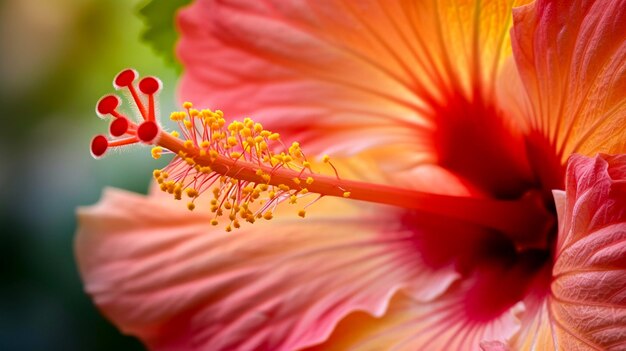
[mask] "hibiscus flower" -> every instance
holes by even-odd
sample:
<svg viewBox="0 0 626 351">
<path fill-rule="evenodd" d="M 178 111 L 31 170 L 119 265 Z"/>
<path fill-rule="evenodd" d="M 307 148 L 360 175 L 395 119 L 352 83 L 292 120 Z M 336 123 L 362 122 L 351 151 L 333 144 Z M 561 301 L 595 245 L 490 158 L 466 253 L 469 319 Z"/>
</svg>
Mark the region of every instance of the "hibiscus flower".
<svg viewBox="0 0 626 351">
<path fill-rule="evenodd" d="M 527 350 L 626 349 L 626 105 L 626 2 L 618 1 L 565 2 L 541 0 L 526 5 L 513 1 L 414 1 L 198 0 L 178 14 L 182 36 L 177 50 L 185 68 L 180 91 L 182 99 L 225 111 L 193 110 L 190 104 L 170 118 L 181 123 L 182 140 L 162 131 L 156 120 L 154 97 L 160 86 L 156 78 L 143 78 L 135 88 L 136 72 L 127 69 L 115 78 L 115 86 L 129 89 L 143 122 L 134 124 L 116 110 L 121 101 L 107 96 L 98 103 L 98 114 L 115 116 L 109 133 L 122 139 L 94 138 L 92 153 L 102 155 L 108 148 L 141 141 L 154 144 L 153 157 L 170 150 L 177 155 L 167 168 L 154 172 L 160 188 L 180 199 L 186 190 L 192 212 L 158 191 L 146 196 L 108 189 L 99 204 L 80 210 L 76 248 L 79 267 L 87 291 L 104 314 L 125 333 L 137 336 L 152 350 Z M 253 223 L 259 214 L 267 219 L 227 233 L 215 216 L 241 206 L 244 218 Z M 250 116 L 257 118 L 228 125 L 228 131 L 253 139 L 230 139 L 223 132 L 229 116 Z M 303 203 L 312 193 L 324 196 L 312 206 L 289 213 L 289 202 Z M 248 203 L 275 189 L 259 212 L 248 212 Z M 275 153 L 278 135 L 291 146 L 282 154 Z M 213 191 L 215 201 L 194 207 Z M 332 153 L 333 163 L 321 155 Z"/>
</svg>

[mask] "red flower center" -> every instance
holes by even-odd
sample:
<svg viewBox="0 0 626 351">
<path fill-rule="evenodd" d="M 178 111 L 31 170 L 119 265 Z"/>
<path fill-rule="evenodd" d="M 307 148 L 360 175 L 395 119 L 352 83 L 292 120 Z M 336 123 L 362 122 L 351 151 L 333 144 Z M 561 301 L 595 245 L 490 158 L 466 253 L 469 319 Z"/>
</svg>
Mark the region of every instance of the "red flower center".
<svg viewBox="0 0 626 351">
<path fill-rule="evenodd" d="M 450 170 L 476 188 L 480 195 L 493 199 L 514 201 L 528 197 L 536 197 L 535 206 L 518 209 L 526 214 L 516 213 L 534 224 L 522 228 L 518 236 L 512 236 L 492 228 L 454 220 L 445 216 L 434 216 L 416 212 L 407 212 L 402 215 L 401 222 L 405 228 L 414 228 L 416 248 L 433 268 L 452 264 L 463 277 L 474 279 L 475 285 L 466 293 L 466 309 L 470 317 L 481 320 L 494 318 L 524 298 L 532 295 L 540 298 L 548 294 L 554 246 L 557 232 L 557 222 L 552 193 L 552 189 L 563 189 L 564 167 L 550 142 L 538 134 L 523 135 L 510 126 L 504 124 L 503 112 L 479 98 L 473 102 L 459 96 L 450 96 L 447 104 L 436 107 L 433 116 L 438 128 L 434 140 L 440 164 Z M 505 221 L 512 222 L 511 213 L 493 214 Z"/>
</svg>

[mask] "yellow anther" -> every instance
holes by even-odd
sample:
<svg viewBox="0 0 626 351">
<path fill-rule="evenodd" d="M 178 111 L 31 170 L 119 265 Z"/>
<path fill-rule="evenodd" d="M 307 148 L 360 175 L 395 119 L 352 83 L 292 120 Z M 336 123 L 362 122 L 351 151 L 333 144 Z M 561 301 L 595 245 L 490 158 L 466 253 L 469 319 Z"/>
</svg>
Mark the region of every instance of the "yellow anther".
<svg viewBox="0 0 626 351">
<path fill-rule="evenodd" d="M 178 182 L 173 190 L 174 195 L 176 200 L 181 200 L 182 198 L 182 186 Z"/>
<path fill-rule="evenodd" d="M 244 194 L 248 194 L 252 193 L 252 192 L 254 189 L 254 187 L 250 184 L 246 185 L 242 190 L 242 191 Z"/>
<path fill-rule="evenodd" d="M 232 228 L 229 224 L 228 227 L 227 225 L 225 229 L 226 231 L 227 232 L 231 232 L 232 230 Z"/>
<path fill-rule="evenodd" d="M 351 193 L 346 191 L 346 192 L 343 193 L 343 197 L 346 198 L 350 197 Z"/>
<path fill-rule="evenodd" d="M 193 106 L 193 104 L 192 103 L 187 101 L 188 102 L 184 102 L 183 104 L 183 108 L 188 109 L 192 108 Z"/>
<path fill-rule="evenodd" d="M 218 225 L 218 221 L 217 219 L 213 219 L 212 221 L 211 219 L 211 225 L 216 226 Z"/>
<path fill-rule="evenodd" d="M 195 109 L 191 109 L 189 112 L 189 113 L 191 117 L 195 117 L 199 116 L 200 112 L 199 111 Z"/>
<path fill-rule="evenodd" d="M 252 134 L 252 130 L 248 127 L 246 127 L 241 130 L 240 135 L 245 138 L 250 137 Z"/>
<path fill-rule="evenodd" d="M 274 199 L 276 195 L 275 192 L 276 191 L 270 191 L 268 194 L 268 195 L 270 199 Z"/>
<path fill-rule="evenodd" d="M 284 184 L 279 184 L 278 187 L 280 190 L 285 191 L 289 191 L 290 189 L 290 187 Z"/>
<path fill-rule="evenodd" d="M 257 174 L 255 175 L 261 176 L 265 174 L 262 169 L 257 169 L 255 173 Z"/>
<path fill-rule="evenodd" d="M 299 216 L 303 218 L 305 217 L 306 213 L 306 211 L 304 210 L 299 210 L 298 215 Z"/>
<path fill-rule="evenodd" d="M 198 192 L 197 190 L 192 188 L 188 188 L 186 191 L 187 196 L 189 196 L 191 198 L 196 197 L 198 196 Z"/>
<path fill-rule="evenodd" d="M 191 202 L 190 201 L 187 205 L 188 210 L 193 211 L 195 208 L 195 204 Z"/>
<path fill-rule="evenodd" d="M 307 177 L 306 182 L 309 186 L 310 185 L 314 182 L 314 178 L 310 177 Z"/>
<path fill-rule="evenodd" d="M 267 184 L 260 184 L 259 187 L 260 191 L 267 191 L 269 187 Z"/>
<path fill-rule="evenodd" d="M 264 174 L 262 177 L 264 181 L 269 182 L 271 180 L 271 176 L 268 174 Z"/>
<path fill-rule="evenodd" d="M 154 159 L 158 159 L 161 157 L 163 149 L 161 147 L 157 146 L 158 147 L 153 147 L 151 150 L 151 154 Z"/>
<path fill-rule="evenodd" d="M 271 211 L 268 211 L 263 214 L 263 218 L 266 220 L 271 220 L 273 217 L 273 215 Z"/>
<path fill-rule="evenodd" d="M 230 136 L 232 137 L 228 137 L 227 141 L 230 146 L 234 146 L 238 145 L 238 141 L 236 137 Z"/>
<path fill-rule="evenodd" d="M 330 161 L 330 157 L 328 155 L 324 155 L 322 160 L 323 160 L 324 163 L 328 163 Z"/>
<path fill-rule="evenodd" d="M 299 178 L 293 178 L 293 181 L 294 183 L 299 185 L 301 182 Z"/>
<path fill-rule="evenodd" d="M 178 115 L 179 116 L 177 112 L 172 112 L 170 115 L 170 120 L 175 121 L 179 120 L 178 119 Z"/>
<path fill-rule="evenodd" d="M 305 160 L 302 164 L 304 168 L 306 168 L 310 170 L 311 169 L 311 165 L 310 162 L 306 161 Z"/>
<path fill-rule="evenodd" d="M 185 140 L 184 144 L 183 144 L 186 149 L 191 149 L 193 148 L 193 144 L 192 140 Z"/>
<path fill-rule="evenodd" d="M 162 172 L 162 177 L 165 179 L 169 177 L 169 174 L 166 172 Z"/>
<path fill-rule="evenodd" d="M 206 141 L 202 141 L 200 144 L 200 147 L 205 148 L 209 148 L 210 144 L 210 142 L 205 140 Z"/>
<path fill-rule="evenodd" d="M 240 229 L 240 224 L 238 220 L 234 220 L 233 222 L 233 226 L 238 229 L 239 227 Z"/>
<path fill-rule="evenodd" d="M 273 133 L 267 137 L 269 138 L 267 139 L 271 140 L 276 141 L 280 139 L 280 135 L 277 133 Z"/>
<path fill-rule="evenodd" d="M 195 165 L 195 162 L 193 158 L 187 157 L 186 156 L 185 161 L 186 163 L 191 166 Z"/>
<path fill-rule="evenodd" d="M 297 196 L 295 195 L 291 195 L 290 198 L 290 204 L 295 204 L 297 201 Z"/>
<path fill-rule="evenodd" d="M 304 188 L 300 190 L 299 193 L 304 195 L 305 194 L 306 194 L 310 191 L 306 188 Z"/>
<path fill-rule="evenodd" d="M 170 134 L 174 137 L 177 138 L 181 135 L 176 131 L 172 131 Z"/>
<path fill-rule="evenodd" d="M 269 131 L 265 130 L 260 132 L 260 136 L 264 138 L 268 138 L 272 133 Z"/>
<path fill-rule="evenodd" d="M 158 169 L 155 169 L 153 172 L 153 176 L 156 178 L 160 178 L 162 173 L 162 171 Z"/>
<path fill-rule="evenodd" d="M 192 123 L 188 120 L 184 120 L 183 122 L 185 127 L 188 129 L 192 129 Z"/>
</svg>

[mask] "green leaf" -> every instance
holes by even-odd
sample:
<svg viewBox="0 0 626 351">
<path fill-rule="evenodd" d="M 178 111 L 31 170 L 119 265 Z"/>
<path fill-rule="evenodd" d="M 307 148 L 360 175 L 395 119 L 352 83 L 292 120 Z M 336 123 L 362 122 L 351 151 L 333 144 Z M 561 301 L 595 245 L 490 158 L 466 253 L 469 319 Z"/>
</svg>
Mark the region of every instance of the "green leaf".
<svg viewBox="0 0 626 351">
<path fill-rule="evenodd" d="M 178 9 L 192 1 L 190 0 L 148 0 L 143 7 L 139 8 L 139 14 L 145 22 L 146 28 L 141 38 L 148 43 L 156 52 L 156 53 L 164 58 L 167 64 L 175 67 L 179 72 L 182 68 L 177 60 L 175 56 L 175 46 L 178 36 L 175 25 L 175 15 Z"/>
</svg>

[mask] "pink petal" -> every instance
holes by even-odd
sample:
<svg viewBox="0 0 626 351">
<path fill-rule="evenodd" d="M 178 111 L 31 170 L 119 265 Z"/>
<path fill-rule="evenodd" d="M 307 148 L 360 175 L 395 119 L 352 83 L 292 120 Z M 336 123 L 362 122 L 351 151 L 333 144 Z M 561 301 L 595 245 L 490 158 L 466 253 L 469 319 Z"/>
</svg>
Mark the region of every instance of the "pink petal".
<svg viewBox="0 0 626 351">
<path fill-rule="evenodd" d="M 591 156 L 598 152 L 621 153 L 626 151 L 626 124 L 624 118 L 626 111 L 626 40 L 626 1 L 574 1 L 540 0 L 514 11 L 514 24 L 512 38 L 516 61 L 529 96 L 534 105 L 527 117 L 527 122 L 531 128 L 540 131 L 559 150 L 563 163 L 571 153 L 580 153 Z"/>
<path fill-rule="evenodd" d="M 357 152 L 379 145 L 400 145 L 407 154 L 420 155 L 432 163 L 434 156 L 432 137 L 441 107 L 450 105 L 450 99 L 465 99 L 479 92 L 492 96 L 494 82 L 500 66 L 510 54 L 508 35 L 512 7 L 528 1 L 501 1 L 481 2 L 479 7 L 475 1 L 366 1 L 352 2 L 339 0 L 319 1 L 282 1 L 200 0 L 179 13 L 179 26 L 182 36 L 177 51 L 185 67 L 180 93 L 181 98 L 214 108 L 220 108 L 233 118 L 251 115 L 265 123 L 267 127 L 299 140 L 313 152 Z M 453 121 L 460 112 L 456 110 L 443 117 Z M 467 113 L 480 119 L 484 112 Z"/>
<path fill-rule="evenodd" d="M 483 351 L 510 351 L 510 349 L 505 343 L 498 341 L 485 341 L 480 343 L 480 345 Z"/>
<path fill-rule="evenodd" d="M 594 158 L 572 156 L 568 166 L 565 207 L 557 247 L 557 255 L 553 271 L 551 314 L 558 344 L 565 349 L 587 348 L 592 349 L 616 350 L 626 348 L 626 155 L 609 156 L 601 155 Z"/>
<path fill-rule="evenodd" d="M 593 159 L 574 154 L 568 163 L 566 192 L 554 192 L 559 216 L 559 234 L 552 276 L 551 295 L 534 316 L 523 320 L 524 328 L 512 343 L 516 349 L 561 350 L 624 350 L 626 346 L 626 155 L 609 156 L 601 154 Z"/>
<path fill-rule="evenodd" d="M 80 210 L 76 249 L 80 271 L 87 291 L 104 314 L 124 332 L 137 336 L 154 350 L 244 350 L 251 349 L 292 350 L 323 341 L 343 317 L 359 309 L 378 316 L 384 312 L 391 296 L 404 286 L 410 287 L 418 299 L 431 299 L 441 294 L 456 276 L 450 269 L 430 270 L 423 265 L 412 243 L 412 234 L 387 221 L 386 212 L 359 210 L 342 202 L 322 201 L 303 221 L 286 214 L 270 222 L 258 223 L 230 234 L 209 225 L 209 216 L 199 211 L 190 213 L 176 203 L 157 197 L 146 197 L 109 189 L 99 204 Z"/>
</svg>

